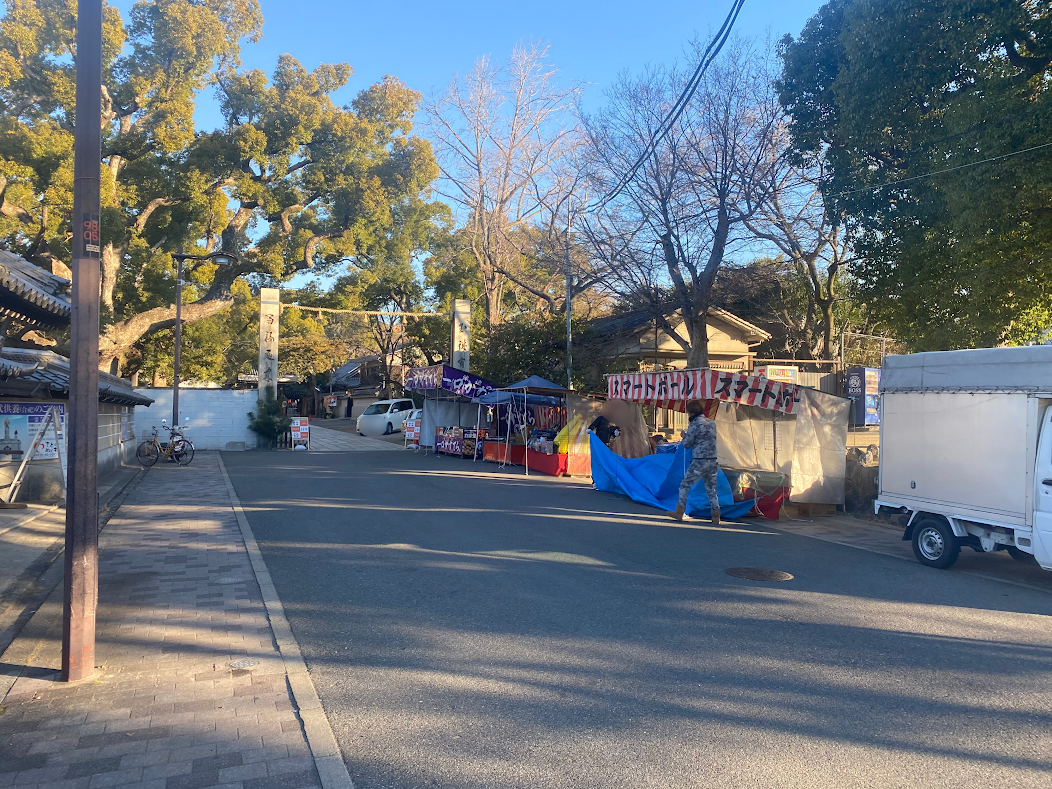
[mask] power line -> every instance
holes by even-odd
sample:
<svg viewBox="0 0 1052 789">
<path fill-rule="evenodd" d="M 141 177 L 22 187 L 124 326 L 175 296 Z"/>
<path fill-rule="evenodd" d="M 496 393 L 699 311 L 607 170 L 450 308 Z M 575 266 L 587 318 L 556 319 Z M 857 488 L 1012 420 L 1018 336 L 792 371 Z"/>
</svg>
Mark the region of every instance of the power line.
<svg viewBox="0 0 1052 789">
<path fill-rule="evenodd" d="M 859 193 L 879 190 L 887 187 L 919 180 L 990 163 L 1049 147 L 1052 147 L 1052 142 L 1039 145 L 1001 155 L 924 174 L 900 179 L 878 185 L 845 191 L 829 196 L 831 199 Z"/>
<path fill-rule="evenodd" d="M 282 309 L 289 307 L 294 307 L 301 310 L 312 311 L 319 313 L 363 315 L 370 316 L 395 316 L 412 317 L 435 316 L 444 316 L 450 314 L 446 312 L 419 312 L 397 311 L 374 311 L 341 309 L 325 308 L 283 303 L 281 305 Z"/>
<path fill-rule="evenodd" d="M 655 131 L 639 157 L 631 168 L 605 196 L 594 207 L 601 208 L 617 196 L 631 181 L 640 168 L 656 147 L 668 134 L 685 109 L 700 83 L 700 79 L 722 49 L 728 38 L 745 0 L 733 0 L 732 6 L 720 29 L 709 43 L 696 68 L 668 114 Z"/>
</svg>

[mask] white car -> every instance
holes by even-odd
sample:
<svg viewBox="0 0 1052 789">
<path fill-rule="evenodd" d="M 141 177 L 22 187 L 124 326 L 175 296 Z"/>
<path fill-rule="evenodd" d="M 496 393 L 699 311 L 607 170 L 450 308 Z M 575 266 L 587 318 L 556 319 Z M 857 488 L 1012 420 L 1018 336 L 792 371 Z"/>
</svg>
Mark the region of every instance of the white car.
<svg viewBox="0 0 1052 789">
<path fill-rule="evenodd" d="M 402 430 L 405 431 L 406 427 L 406 422 L 410 420 L 415 420 L 419 423 L 422 419 L 423 412 L 422 409 L 416 409 L 414 408 L 407 413 L 402 420 Z"/>
<path fill-rule="evenodd" d="M 414 407 L 413 401 L 408 399 L 378 401 L 369 406 L 357 419 L 356 424 L 357 432 L 363 436 L 387 435 L 401 431 L 403 422 L 408 412 L 412 411 Z"/>
</svg>

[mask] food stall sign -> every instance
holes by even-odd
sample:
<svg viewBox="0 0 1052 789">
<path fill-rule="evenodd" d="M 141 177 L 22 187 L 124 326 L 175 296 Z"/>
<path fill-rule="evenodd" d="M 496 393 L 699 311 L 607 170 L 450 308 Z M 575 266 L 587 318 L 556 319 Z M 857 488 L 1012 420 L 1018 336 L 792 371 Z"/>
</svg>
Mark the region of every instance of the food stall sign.
<svg viewBox="0 0 1052 789">
<path fill-rule="evenodd" d="M 798 385 L 772 380 L 757 376 L 706 369 L 616 374 L 607 375 L 608 399 L 617 399 L 653 405 L 674 410 L 684 411 L 687 400 L 700 399 L 736 403 L 764 408 L 792 415 L 802 397 L 802 389 Z"/>
<path fill-rule="evenodd" d="M 302 445 L 309 449 L 309 417 L 294 417 L 291 422 L 291 429 L 292 444 L 294 449 L 297 445 Z"/>
<path fill-rule="evenodd" d="M 799 367 L 787 365 L 763 365 L 755 368 L 753 374 L 773 381 L 777 381 L 794 384 L 799 384 Z"/>
</svg>

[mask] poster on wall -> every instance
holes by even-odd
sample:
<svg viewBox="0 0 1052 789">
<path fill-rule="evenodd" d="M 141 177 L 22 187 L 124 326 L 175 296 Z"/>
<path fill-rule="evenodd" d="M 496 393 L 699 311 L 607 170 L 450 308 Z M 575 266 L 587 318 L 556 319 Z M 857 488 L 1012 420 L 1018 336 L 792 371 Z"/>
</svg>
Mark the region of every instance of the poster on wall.
<svg viewBox="0 0 1052 789">
<path fill-rule="evenodd" d="M 40 432 L 50 408 L 55 408 L 59 411 L 60 426 L 58 432 L 63 442 L 63 457 L 66 449 L 66 405 L 61 403 L 0 402 L 0 463 L 20 463 L 30 450 L 34 442 L 39 443 L 33 460 L 53 460 L 59 457 L 54 432 L 49 428 L 44 436 L 40 437 Z"/>
</svg>

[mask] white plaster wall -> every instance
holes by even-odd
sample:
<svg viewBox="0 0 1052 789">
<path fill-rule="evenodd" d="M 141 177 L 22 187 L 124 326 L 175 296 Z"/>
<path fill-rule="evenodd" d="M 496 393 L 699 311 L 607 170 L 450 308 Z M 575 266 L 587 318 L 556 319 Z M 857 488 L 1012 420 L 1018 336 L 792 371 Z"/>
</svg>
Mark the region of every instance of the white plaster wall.
<svg viewBox="0 0 1052 789">
<path fill-rule="evenodd" d="M 180 418 L 190 417 L 188 435 L 196 450 L 215 450 L 252 449 L 256 447 L 256 434 L 249 429 L 248 412 L 256 410 L 258 395 L 257 390 L 187 389 L 179 388 Z M 136 406 L 135 411 L 135 432 L 139 441 L 148 439 L 156 424 L 162 442 L 164 431 L 160 429 L 162 418 L 172 422 L 172 390 L 168 388 L 150 388 L 138 390 L 156 401 L 149 407 Z"/>
</svg>

